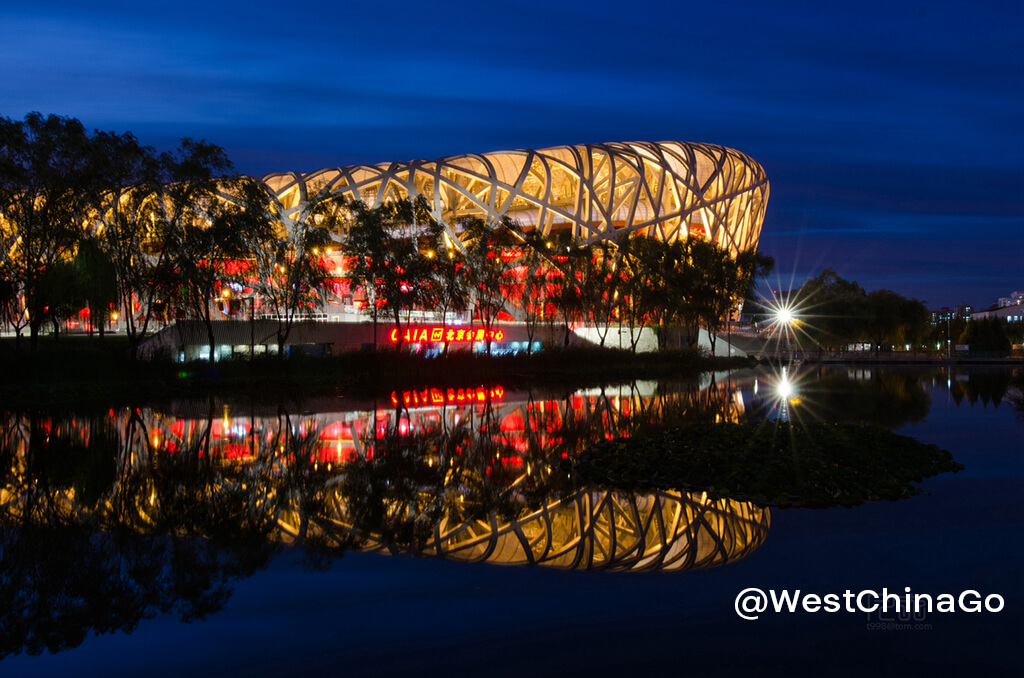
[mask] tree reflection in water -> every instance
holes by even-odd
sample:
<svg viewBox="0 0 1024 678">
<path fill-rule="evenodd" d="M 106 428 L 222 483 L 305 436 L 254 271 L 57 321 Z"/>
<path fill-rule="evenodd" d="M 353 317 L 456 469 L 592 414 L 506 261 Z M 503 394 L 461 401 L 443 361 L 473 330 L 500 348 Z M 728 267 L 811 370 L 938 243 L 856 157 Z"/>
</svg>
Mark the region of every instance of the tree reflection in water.
<svg viewBox="0 0 1024 678">
<path fill-rule="evenodd" d="M 1024 370 L 1014 370 L 1014 372 L 1007 388 L 1007 397 L 1014 409 L 1016 410 L 1019 420 L 1024 424 Z"/>
<path fill-rule="evenodd" d="M 491 388 L 418 390 L 348 407 L 336 400 L 316 414 L 299 414 L 286 407 L 228 403 L 213 399 L 158 408 L 127 408 L 73 416 L 42 412 L 6 412 L 0 424 L 0 555 L 5 566 L 0 574 L 0 655 L 58 650 L 78 645 L 90 632 L 131 631 L 143 619 L 169 612 L 193 620 L 219 610 L 231 594 L 232 582 L 264 567 L 284 545 L 301 548 L 308 564 L 319 566 L 351 549 L 399 553 L 480 562 L 626 570 L 699 568 L 723 564 L 751 553 L 766 539 L 769 512 L 749 502 L 710 499 L 701 492 L 637 493 L 578 485 L 566 460 L 597 441 L 693 422 L 743 422 L 764 416 L 765 396 L 755 397 L 754 377 L 712 376 L 708 383 L 647 383 L 546 396 Z M 914 419 L 928 406 L 924 390 L 910 380 L 870 384 L 838 377 L 813 401 L 825 411 L 870 415 L 868 404 L 886 393 L 885 424 Z"/>
<path fill-rule="evenodd" d="M 58 650 L 78 646 L 90 632 L 132 631 L 141 620 L 169 612 L 190 621 L 220 610 L 231 594 L 232 582 L 262 569 L 284 545 L 300 547 L 312 566 L 354 549 L 511 564 L 540 564 L 566 568 L 679 569 L 717 565 L 745 556 L 764 540 L 769 524 L 768 512 L 753 505 L 673 492 L 642 494 L 576 486 L 563 460 L 596 440 L 686 419 L 735 419 L 744 415 L 735 387 L 643 384 L 544 398 L 485 389 L 445 392 L 440 406 L 416 406 L 397 396 L 387 409 L 373 404 L 339 412 L 299 416 L 283 407 L 234 406 L 212 399 L 160 408 L 123 408 L 98 414 L 66 415 L 33 411 L 4 413 L 0 428 L 3 477 L 0 483 L 0 632 L 0 656 Z"/>
<path fill-rule="evenodd" d="M 1018 370 L 1013 371 L 997 367 L 972 367 L 968 372 L 949 367 L 938 367 L 901 369 L 868 364 L 851 365 L 788 365 L 785 370 L 793 389 L 787 408 L 790 417 L 807 421 L 850 422 L 874 424 L 893 429 L 925 420 L 932 404 L 926 384 L 944 384 L 957 407 L 962 405 L 998 408 L 1004 399 L 1014 405 L 1022 402 L 1024 378 Z M 749 419 L 756 420 L 771 416 L 772 407 L 778 404 L 769 397 L 755 398 L 746 414 Z M 778 381 L 782 371 L 781 367 L 768 378 L 769 383 Z"/>
<path fill-rule="evenodd" d="M 781 366 L 767 378 L 768 385 L 779 384 L 784 378 L 788 386 L 782 403 L 776 390 L 770 388 L 755 400 L 748 412 L 748 418 L 755 421 L 767 418 L 778 418 L 780 410 L 785 412 L 784 417 L 795 421 L 873 424 L 893 429 L 924 420 L 931 406 L 931 399 L 925 388 L 921 370 L 905 371 L 878 368 L 872 365 L 797 365 Z"/>
</svg>

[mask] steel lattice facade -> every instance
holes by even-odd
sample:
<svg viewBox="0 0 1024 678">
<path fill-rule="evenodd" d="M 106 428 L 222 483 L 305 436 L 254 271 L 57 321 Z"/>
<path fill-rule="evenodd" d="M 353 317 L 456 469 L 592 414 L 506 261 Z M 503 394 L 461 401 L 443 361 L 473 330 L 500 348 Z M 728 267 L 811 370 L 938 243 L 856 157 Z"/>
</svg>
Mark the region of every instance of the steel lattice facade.
<svg viewBox="0 0 1024 678">
<path fill-rule="evenodd" d="M 508 216 L 526 233 L 538 229 L 543 236 L 565 229 L 581 244 L 635 232 L 668 240 L 694 236 L 710 239 L 733 254 L 757 246 L 769 192 L 768 182 L 762 166 L 743 153 L 717 145 L 669 141 L 589 144 L 452 156 L 435 160 L 419 160 L 325 169 L 306 174 L 292 173 L 270 174 L 261 179 L 275 198 L 286 229 L 302 216 L 311 196 L 339 196 L 375 207 L 387 201 L 423 196 L 434 216 L 456 235 L 460 218 L 478 217 L 492 224 Z"/>
</svg>

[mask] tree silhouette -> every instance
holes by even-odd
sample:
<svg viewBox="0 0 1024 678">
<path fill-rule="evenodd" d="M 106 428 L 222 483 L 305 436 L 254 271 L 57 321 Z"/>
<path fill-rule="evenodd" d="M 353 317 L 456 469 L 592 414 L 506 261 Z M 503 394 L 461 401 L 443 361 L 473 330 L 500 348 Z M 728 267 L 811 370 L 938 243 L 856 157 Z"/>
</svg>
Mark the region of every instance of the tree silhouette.
<svg viewBox="0 0 1024 678">
<path fill-rule="evenodd" d="M 44 118 L 40 113 L 28 113 L 23 122 L 14 122 L 7 118 L 0 118 L 0 213 L 6 226 L 0 230 L 3 240 L 0 244 L 11 276 L 24 296 L 30 332 L 30 343 L 33 350 L 37 348 L 40 328 L 47 317 L 48 300 L 40 295 L 40 286 L 48 268 L 70 258 L 82 229 L 81 225 L 97 194 L 97 183 L 90 167 L 90 140 L 79 121 L 52 115 Z"/>
<path fill-rule="evenodd" d="M 414 228 L 414 223 L 429 223 L 424 214 L 425 203 L 405 200 L 371 208 L 362 203 L 353 204 L 353 221 L 341 250 L 353 260 L 347 276 L 361 287 L 365 295 L 364 311 L 370 314 L 374 323 L 374 334 L 376 343 L 376 326 L 380 313 L 391 317 L 396 329 L 396 349 L 400 350 L 404 342 L 402 316 L 406 312 L 405 327 L 409 325 L 409 312 L 426 298 L 426 287 L 423 283 L 427 278 L 430 267 L 426 256 L 419 251 L 418 237 L 408 237 L 408 231 Z"/>
</svg>

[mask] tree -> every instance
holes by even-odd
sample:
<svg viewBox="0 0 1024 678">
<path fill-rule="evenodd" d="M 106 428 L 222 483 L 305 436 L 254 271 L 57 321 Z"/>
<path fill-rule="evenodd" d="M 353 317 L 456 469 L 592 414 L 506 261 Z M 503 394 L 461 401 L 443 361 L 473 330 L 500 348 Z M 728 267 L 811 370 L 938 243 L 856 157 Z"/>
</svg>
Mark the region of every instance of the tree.
<svg viewBox="0 0 1024 678">
<path fill-rule="evenodd" d="M 82 298 L 89 311 L 90 337 L 93 327 L 98 327 L 101 340 L 104 335 L 104 328 L 110 317 L 110 310 L 118 299 L 118 289 L 115 265 L 97 238 L 85 237 L 79 243 L 74 262 L 78 293 Z"/>
<path fill-rule="evenodd" d="M 359 201 L 353 205 L 353 222 L 341 250 L 353 260 L 346 276 L 361 286 L 366 297 L 365 309 L 373 318 L 375 343 L 378 318 L 381 313 L 390 316 L 395 324 L 397 349 L 403 345 L 402 314 L 417 306 L 424 297 L 424 286 L 418 283 L 424 280 L 429 269 L 418 249 L 416 238 L 403 237 L 412 224 L 412 220 L 423 207 L 422 203 L 413 204 L 409 199 L 393 203 L 386 203 L 372 209 Z M 406 327 L 410 324 L 407 312 Z"/>
<path fill-rule="evenodd" d="M 663 292 L 659 270 L 659 259 L 658 252 L 664 245 L 663 241 L 652 239 L 634 232 L 619 243 L 619 250 L 622 254 L 621 265 L 621 292 L 618 300 L 617 309 L 620 322 L 625 322 L 630 330 L 631 351 L 635 353 L 644 328 L 652 321 L 656 324 L 659 320 L 656 309 L 661 307 Z"/>
<path fill-rule="evenodd" d="M 545 242 L 546 255 L 552 267 L 557 273 L 551 276 L 549 299 L 561 320 L 564 331 L 564 345 L 569 345 L 572 326 L 581 322 L 585 315 L 583 293 L 579 276 L 579 269 L 585 258 L 590 256 L 589 251 L 576 246 L 570 232 L 562 231 L 550 235 Z"/>
<path fill-rule="evenodd" d="M 600 240 L 578 249 L 580 260 L 577 267 L 577 278 L 583 312 L 593 324 L 598 335 L 600 345 L 604 347 L 614 312 L 617 298 L 620 293 L 621 281 L 617 271 L 621 254 L 615 244 L 605 240 Z"/>
<path fill-rule="evenodd" d="M 509 272 L 514 281 L 507 284 L 509 298 L 517 307 L 527 333 L 527 352 L 532 355 L 534 340 L 540 324 L 545 317 L 549 300 L 547 280 L 553 268 L 544 256 L 544 241 L 536 232 L 524 238 L 522 254 L 516 258 Z"/>
<path fill-rule="evenodd" d="M 873 341 L 876 357 L 883 345 L 891 346 L 899 341 L 904 320 L 905 298 L 897 293 L 886 289 L 879 289 L 868 293 L 866 297 L 866 318 L 864 326 L 865 335 Z"/>
<path fill-rule="evenodd" d="M 461 224 L 466 250 L 467 273 L 474 301 L 475 312 L 485 330 L 486 351 L 490 354 L 493 326 L 505 309 L 509 287 L 514 285 L 513 275 L 514 265 L 507 261 L 504 252 L 522 245 L 521 239 L 515 235 L 513 223 L 507 218 L 495 223 L 489 223 L 477 218 L 465 219 Z"/>
<path fill-rule="evenodd" d="M 1006 322 L 996 318 L 987 318 L 979 320 L 973 320 L 967 323 L 957 342 L 961 344 L 969 345 L 972 351 L 1009 352 L 1011 348 L 1011 342 L 1006 333 Z"/>
<path fill-rule="evenodd" d="M 865 300 L 865 315 L 864 334 L 873 341 L 876 357 L 884 344 L 888 346 L 909 344 L 914 345 L 921 343 L 930 331 L 930 315 L 924 303 L 914 299 L 909 299 L 891 290 L 881 289 L 868 293 Z"/>
<path fill-rule="evenodd" d="M 243 241 L 243 250 L 238 255 L 246 261 L 235 262 L 242 292 L 249 297 L 251 313 L 255 313 L 256 299 L 279 321 L 276 336 L 279 356 L 284 357 L 284 348 L 295 323 L 323 302 L 331 270 L 327 263 L 327 251 L 334 242 L 331 231 L 338 228 L 345 206 L 344 202 L 333 197 L 325 184 L 305 197 L 297 211 L 286 209 L 274 192 L 261 181 L 245 178 L 237 182 L 222 217 Z"/>
<path fill-rule="evenodd" d="M 55 336 L 59 337 L 60 325 L 70 319 L 85 304 L 85 299 L 82 295 L 78 271 L 73 261 L 59 259 L 50 264 L 38 274 L 34 283 L 33 297 L 38 307 L 37 316 L 40 323 L 47 321 L 52 322 Z"/>
<path fill-rule="evenodd" d="M 14 122 L 7 118 L 0 118 L 0 224 L 2 265 L 8 270 L 24 298 L 30 331 L 30 346 L 37 349 L 39 329 L 46 316 L 46 301 L 40 296 L 40 283 L 48 267 L 69 259 L 82 231 L 88 208 L 95 202 L 97 183 L 90 167 L 90 140 L 79 120 L 32 112 L 21 122 Z"/>
<path fill-rule="evenodd" d="M 130 345 L 130 355 L 134 357 L 139 344 L 148 332 L 160 286 L 157 272 L 163 268 L 170 251 L 159 245 L 157 224 L 163 213 L 158 207 L 158 198 L 162 194 L 161 181 L 165 179 L 160 159 L 152 148 L 141 146 L 133 135 L 98 132 L 92 142 L 92 164 L 101 186 L 100 198 L 96 207 L 97 235 L 115 270 L 118 300 L 124 329 Z"/>
<path fill-rule="evenodd" d="M 8 266 L 0 266 L 0 325 L 6 329 L 9 325 L 15 332 L 15 350 L 19 350 L 22 330 L 27 324 L 27 318 L 24 306 L 23 296 L 19 293 L 19 289 L 14 275 L 12 275 Z"/>
<path fill-rule="evenodd" d="M 430 244 L 426 254 L 428 268 L 424 303 L 434 308 L 441 317 L 442 327 L 447 325 L 449 314 L 461 315 L 470 309 L 472 291 L 465 254 L 455 242 L 432 216 L 426 215 L 429 219 L 428 226 Z M 443 347 L 446 354 L 449 345 L 447 339 Z"/>
<path fill-rule="evenodd" d="M 914 346 L 919 346 L 927 340 L 931 330 L 931 314 L 927 307 L 926 302 L 913 298 L 906 300 L 904 310 L 905 321 L 903 331 L 903 341 Z"/>
<path fill-rule="evenodd" d="M 652 237 L 634 238 L 630 245 L 630 255 L 634 261 L 633 267 L 640 279 L 631 285 L 631 291 L 638 296 L 641 310 L 647 317 L 647 322 L 656 326 L 659 348 L 665 348 L 676 342 L 669 340 L 669 328 L 674 326 L 680 329 L 688 345 L 696 345 L 700 318 L 695 292 L 697 288 L 696 272 L 691 259 L 690 240 L 679 240 L 667 242 Z"/>
<path fill-rule="evenodd" d="M 706 329 L 709 336 L 711 353 L 714 354 L 717 336 L 724 322 L 729 319 L 734 308 L 747 286 L 738 262 L 730 256 L 728 251 L 709 240 L 692 239 L 689 246 L 690 264 L 694 270 L 691 279 L 693 286 L 690 292 L 695 313 Z"/>
<path fill-rule="evenodd" d="M 774 270 L 775 262 L 773 257 L 753 249 L 748 249 L 737 254 L 736 259 L 738 274 L 737 288 L 738 292 L 737 299 L 741 307 L 754 300 L 758 283 L 766 278 Z"/>
<path fill-rule="evenodd" d="M 163 288 L 165 299 L 203 322 L 207 333 L 211 361 L 215 359 L 215 340 L 212 323 L 212 303 L 220 283 L 231 278 L 222 262 L 241 257 L 246 250 L 247 240 L 232 221 L 221 192 L 233 188 L 233 166 L 222 148 L 203 140 L 183 139 L 175 153 L 165 153 L 160 158 L 167 181 L 160 183 L 155 218 L 158 233 L 155 243 L 159 265 L 157 285 Z"/>
<path fill-rule="evenodd" d="M 806 304 L 812 319 L 805 324 L 807 334 L 822 347 L 835 350 L 858 340 L 863 334 L 866 317 L 866 293 L 856 282 L 848 281 L 839 276 L 834 269 L 826 268 L 816 277 L 805 281 L 795 296 Z"/>
<path fill-rule="evenodd" d="M 711 352 L 714 353 L 717 337 L 724 323 L 732 319 L 735 310 L 753 291 L 757 280 L 766 277 L 774 266 L 774 259 L 753 249 L 739 252 L 734 258 L 729 251 L 712 241 L 698 238 L 692 238 L 683 243 L 680 253 L 673 256 L 686 270 L 672 270 L 668 280 L 674 287 L 670 292 L 671 297 L 684 300 L 678 311 L 687 331 L 687 343 L 692 346 L 697 342 L 696 328 L 702 325 L 708 333 Z M 673 244 L 668 251 L 675 252 L 679 244 Z"/>
</svg>

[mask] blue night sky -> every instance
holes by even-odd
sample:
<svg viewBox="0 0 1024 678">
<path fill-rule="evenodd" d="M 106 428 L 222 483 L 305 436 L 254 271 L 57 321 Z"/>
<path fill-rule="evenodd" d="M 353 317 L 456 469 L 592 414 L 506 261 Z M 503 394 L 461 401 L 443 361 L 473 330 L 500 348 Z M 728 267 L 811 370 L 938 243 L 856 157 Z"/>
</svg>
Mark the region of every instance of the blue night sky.
<svg viewBox="0 0 1024 678">
<path fill-rule="evenodd" d="M 32 110 L 80 118 L 88 128 L 134 132 L 143 143 L 169 150 L 181 136 L 203 137 L 226 148 L 239 170 L 251 174 L 571 143 L 670 139 L 724 144 L 749 154 L 764 166 L 773 185 L 760 249 L 776 257 L 782 287 L 831 267 L 869 289 L 887 287 L 937 306 L 968 302 L 980 308 L 1024 285 L 1024 4 L 1004 2 L 733 3 L 567 1 L 557 6 L 540 0 L 502 2 L 268 3 L 69 1 L 39 0 L 0 7 L 0 115 L 19 120 Z"/>
</svg>

